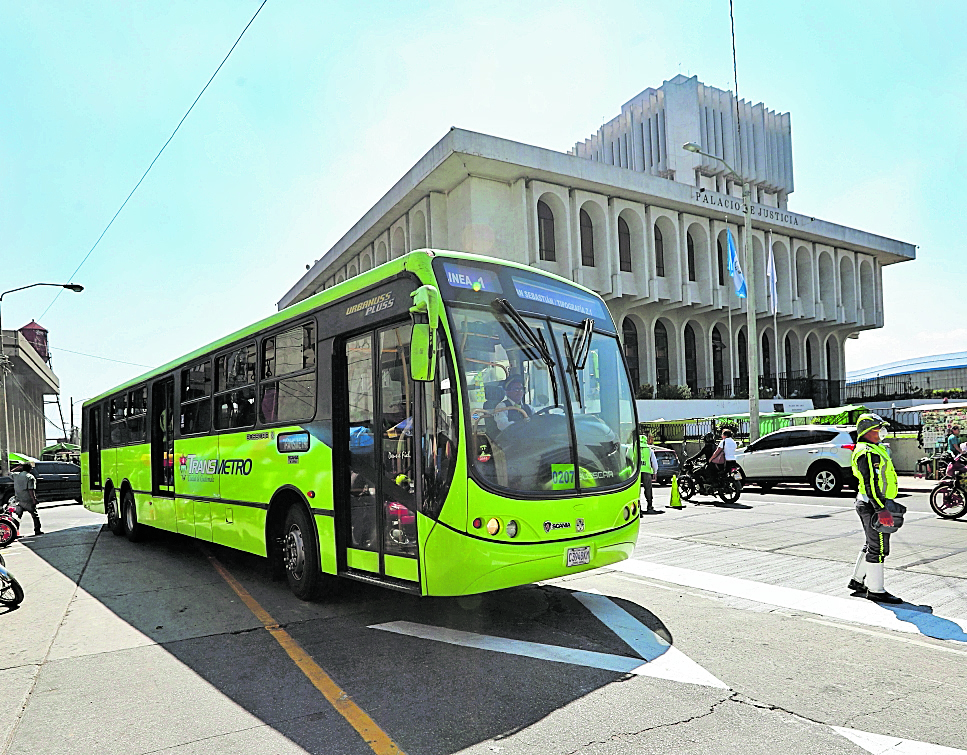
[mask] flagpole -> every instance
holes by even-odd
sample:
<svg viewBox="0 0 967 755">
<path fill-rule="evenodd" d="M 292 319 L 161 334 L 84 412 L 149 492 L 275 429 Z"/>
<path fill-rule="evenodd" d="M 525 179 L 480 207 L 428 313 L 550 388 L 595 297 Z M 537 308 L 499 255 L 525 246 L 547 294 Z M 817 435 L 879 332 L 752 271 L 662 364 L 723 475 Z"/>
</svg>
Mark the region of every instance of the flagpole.
<svg viewBox="0 0 967 755">
<path fill-rule="evenodd" d="M 778 282 L 773 247 L 773 236 L 771 228 L 768 233 L 768 242 L 769 256 L 772 280 L 770 287 L 770 298 L 772 302 L 773 317 L 774 323 L 774 344 L 776 351 L 775 359 L 776 393 L 780 395 L 779 387 L 780 361 L 780 340 L 778 336 L 777 318 L 778 306 Z"/>
<path fill-rule="evenodd" d="M 731 302 L 734 291 L 734 280 L 730 282 L 727 306 L 728 316 L 730 368 L 730 396 L 734 398 L 735 382 L 735 346 L 732 325 Z M 729 242 L 728 238 L 730 233 L 728 222 L 728 216 L 726 216 L 727 246 Z"/>
</svg>

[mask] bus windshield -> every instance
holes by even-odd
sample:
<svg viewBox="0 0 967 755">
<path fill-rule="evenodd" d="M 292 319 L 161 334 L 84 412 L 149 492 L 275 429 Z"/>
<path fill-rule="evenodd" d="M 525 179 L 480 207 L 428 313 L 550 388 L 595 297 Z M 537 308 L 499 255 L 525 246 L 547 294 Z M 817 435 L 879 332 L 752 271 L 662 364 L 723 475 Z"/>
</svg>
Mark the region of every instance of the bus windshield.
<svg viewBox="0 0 967 755">
<path fill-rule="evenodd" d="M 489 486 L 525 494 L 543 495 L 622 486 L 637 473 L 638 463 L 633 401 L 616 337 L 593 330 L 589 320 L 575 325 L 552 324 L 550 318 L 520 315 L 504 301 L 497 300 L 490 306 L 450 305 L 455 332 L 455 348 L 464 379 L 470 438 L 471 469 L 478 480 Z"/>
</svg>

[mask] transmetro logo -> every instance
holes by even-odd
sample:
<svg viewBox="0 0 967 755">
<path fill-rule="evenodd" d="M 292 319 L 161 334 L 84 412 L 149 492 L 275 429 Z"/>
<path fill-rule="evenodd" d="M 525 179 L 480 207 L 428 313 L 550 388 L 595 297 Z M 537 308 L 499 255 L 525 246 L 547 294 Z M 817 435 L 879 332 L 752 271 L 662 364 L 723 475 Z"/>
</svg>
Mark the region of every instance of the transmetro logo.
<svg viewBox="0 0 967 755">
<path fill-rule="evenodd" d="M 183 480 L 194 481 L 201 481 L 206 478 L 213 479 L 215 475 L 236 475 L 247 476 L 252 472 L 253 463 L 251 459 L 226 459 L 221 461 L 217 458 L 205 458 L 190 454 L 181 456 L 179 460 L 180 473 Z"/>
</svg>

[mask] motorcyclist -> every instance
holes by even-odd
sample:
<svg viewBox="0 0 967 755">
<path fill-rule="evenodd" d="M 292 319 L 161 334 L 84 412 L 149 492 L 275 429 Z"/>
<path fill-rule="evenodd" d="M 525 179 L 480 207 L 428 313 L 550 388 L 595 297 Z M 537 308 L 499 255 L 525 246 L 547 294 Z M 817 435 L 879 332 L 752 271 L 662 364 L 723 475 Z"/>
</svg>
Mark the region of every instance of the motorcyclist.
<svg viewBox="0 0 967 755">
<path fill-rule="evenodd" d="M 710 483 L 712 479 L 708 469 L 711 456 L 715 452 L 717 445 L 714 433 L 708 432 L 702 438 L 703 444 L 702 448 L 694 455 L 686 459 L 686 463 L 692 463 L 694 468 L 693 476 L 697 483 Z"/>
</svg>

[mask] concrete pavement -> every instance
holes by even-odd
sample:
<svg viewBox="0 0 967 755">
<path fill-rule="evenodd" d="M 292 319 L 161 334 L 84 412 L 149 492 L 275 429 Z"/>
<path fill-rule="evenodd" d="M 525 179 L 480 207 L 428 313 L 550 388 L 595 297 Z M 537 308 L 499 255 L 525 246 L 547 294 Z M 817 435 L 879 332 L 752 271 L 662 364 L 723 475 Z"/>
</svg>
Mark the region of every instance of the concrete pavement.
<svg viewBox="0 0 967 755">
<path fill-rule="evenodd" d="M 216 547 L 213 552 L 254 598 L 407 754 L 576 753 L 863 753 L 869 737 L 898 737 L 922 743 L 918 752 L 967 746 L 967 722 L 948 714 L 967 686 L 967 644 L 961 636 L 967 592 L 955 566 L 967 544 L 964 524 L 933 518 L 922 494 L 904 498 L 912 513 L 896 541 L 887 583 L 938 621 L 894 628 L 881 617 L 838 613 L 844 605 L 881 609 L 844 591 L 861 538 L 850 498 L 815 498 L 810 491 L 777 489 L 765 495 L 747 491 L 736 505 L 686 504 L 686 509 L 645 517 L 634 559 L 616 567 L 488 595 L 458 599 L 421 599 L 352 583 L 324 603 L 304 604 L 268 578 L 261 560 Z M 0 615 L 8 640 L 0 651 L 0 753 L 369 753 L 374 752 L 311 684 L 216 572 L 193 540 L 165 534 L 135 545 L 102 529 L 103 517 L 74 506 L 45 511 L 46 536 L 23 539 L 3 553 L 28 592 L 22 608 Z M 590 613 L 584 593 L 604 595 L 640 637 L 658 638 L 729 689 L 647 676 L 542 659 L 541 653 L 631 659 L 669 665 L 670 652 L 651 660 L 630 635 Z M 422 627 L 423 638 L 379 631 L 382 625 Z M 460 637 L 482 637 L 489 649 L 460 645 Z M 658 488 L 655 495 L 662 508 L 669 490 Z M 527 657 L 529 647 L 551 648 Z"/>
</svg>

